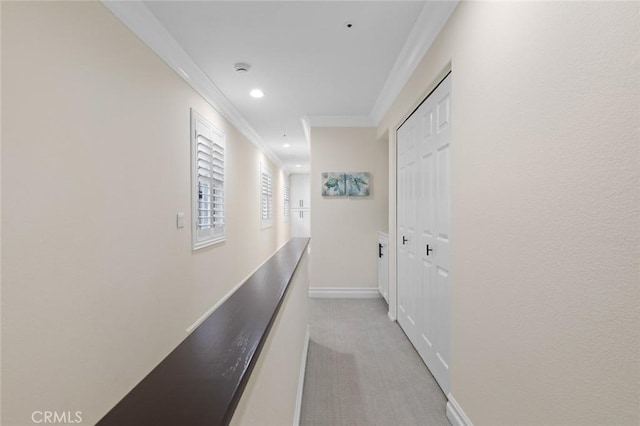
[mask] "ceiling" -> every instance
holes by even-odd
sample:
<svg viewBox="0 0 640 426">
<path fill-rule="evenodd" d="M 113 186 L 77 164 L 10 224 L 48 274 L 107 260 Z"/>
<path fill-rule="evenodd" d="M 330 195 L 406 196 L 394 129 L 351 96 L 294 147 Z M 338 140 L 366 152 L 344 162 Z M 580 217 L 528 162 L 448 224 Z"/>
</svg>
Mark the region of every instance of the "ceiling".
<svg viewBox="0 0 640 426">
<path fill-rule="evenodd" d="M 425 42 L 421 34 L 432 33 L 433 39 L 450 14 L 430 13 L 436 2 L 405 1 L 180 1 L 104 2 L 113 12 L 246 135 L 289 173 L 309 173 L 308 125 L 351 126 L 376 125 L 375 113 L 386 107 L 383 103 L 399 74 L 407 74 L 407 60 L 417 63 L 414 45 Z M 236 71 L 234 65 L 239 62 L 250 64 L 250 71 L 242 73 Z M 264 91 L 264 98 L 253 99 L 249 94 L 254 87 Z M 449 3 L 447 10 L 453 10 L 455 3 Z"/>
</svg>

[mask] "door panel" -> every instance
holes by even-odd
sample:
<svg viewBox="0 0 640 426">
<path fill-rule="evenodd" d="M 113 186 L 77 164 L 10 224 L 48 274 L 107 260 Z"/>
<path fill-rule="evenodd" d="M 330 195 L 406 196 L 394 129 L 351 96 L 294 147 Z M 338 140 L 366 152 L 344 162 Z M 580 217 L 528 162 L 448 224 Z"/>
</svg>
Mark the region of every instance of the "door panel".
<svg viewBox="0 0 640 426">
<path fill-rule="evenodd" d="M 419 340 L 417 349 L 427 365 L 431 365 L 434 351 L 435 336 L 437 323 L 434 311 L 426 308 L 435 295 L 434 267 L 433 256 L 427 255 L 427 247 L 433 248 L 434 239 L 436 235 L 436 216 L 435 207 L 436 187 L 435 172 L 436 162 L 433 150 L 434 136 L 433 128 L 435 111 L 430 102 L 425 102 L 415 113 L 422 122 L 422 129 L 418 147 L 419 157 L 419 169 L 420 183 L 418 195 L 418 208 L 420 232 L 419 249 L 420 262 L 422 266 L 420 281 L 420 297 L 418 298 L 420 310 Z"/>
<path fill-rule="evenodd" d="M 407 283 L 407 266 L 406 262 L 407 254 L 405 247 L 401 242 L 401 236 L 406 234 L 406 224 L 405 219 L 407 207 L 407 199 L 406 168 L 404 162 L 407 143 L 406 138 L 406 128 L 402 128 L 397 135 L 398 157 L 397 178 L 397 197 L 398 201 L 397 212 L 397 233 L 398 237 L 397 252 L 398 274 L 397 279 L 400 284 L 397 287 L 397 313 L 398 321 L 401 325 L 406 322 L 406 308 L 405 306 L 407 298 L 406 294 L 408 290 Z"/>
<path fill-rule="evenodd" d="M 398 321 L 404 329 L 406 333 L 415 339 L 417 332 L 416 326 L 417 316 L 416 287 L 413 283 L 417 274 L 416 256 L 415 249 L 417 224 L 416 197 L 417 145 L 418 119 L 410 119 L 405 124 L 398 140 L 398 198 L 399 202 L 398 215 L 398 262 L 399 266 L 398 279 L 403 284 L 398 286 Z"/>
</svg>

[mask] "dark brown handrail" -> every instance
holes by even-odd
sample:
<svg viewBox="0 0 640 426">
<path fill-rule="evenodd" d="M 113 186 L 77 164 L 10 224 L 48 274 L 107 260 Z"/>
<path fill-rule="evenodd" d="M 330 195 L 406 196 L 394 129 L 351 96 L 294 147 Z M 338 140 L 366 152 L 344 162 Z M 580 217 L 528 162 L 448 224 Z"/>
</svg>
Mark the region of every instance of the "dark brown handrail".
<svg viewBox="0 0 640 426">
<path fill-rule="evenodd" d="M 231 419 L 286 294 L 289 285 L 309 242 L 309 238 L 292 238 L 247 280 L 132 390 L 97 423 L 101 426 L 124 426 L 227 425 Z"/>
</svg>

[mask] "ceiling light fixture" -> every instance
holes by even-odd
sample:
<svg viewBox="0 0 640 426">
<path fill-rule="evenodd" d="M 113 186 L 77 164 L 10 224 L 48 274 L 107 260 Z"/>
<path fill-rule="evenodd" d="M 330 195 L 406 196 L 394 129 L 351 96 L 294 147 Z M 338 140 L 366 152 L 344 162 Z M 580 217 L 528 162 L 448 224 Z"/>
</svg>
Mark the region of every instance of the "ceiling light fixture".
<svg viewBox="0 0 640 426">
<path fill-rule="evenodd" d="M 245 63 L 236 63 L 234 66 L 235 71 L 239 73 L 247 73 L 251 68 L 251 66 L 249 64 Z"/>
<path fill-rule="evenodd" d="M 282 146 L 285 148 L 289 148 L 291 145 L 287 143 Z"/>
<path fill-rule="evenodd" d="M 294 167 L 299 168 L 301 168 L 301 166 L 302 165 L 298 164 Z"/>
<path fill-rule="evenodd" d="M 262 98 L 264 95 L 263 91 L 259 89 L 256 88 L 256 89 L 251 90 L 250 95 L 254 98 Z"/>
</svg>

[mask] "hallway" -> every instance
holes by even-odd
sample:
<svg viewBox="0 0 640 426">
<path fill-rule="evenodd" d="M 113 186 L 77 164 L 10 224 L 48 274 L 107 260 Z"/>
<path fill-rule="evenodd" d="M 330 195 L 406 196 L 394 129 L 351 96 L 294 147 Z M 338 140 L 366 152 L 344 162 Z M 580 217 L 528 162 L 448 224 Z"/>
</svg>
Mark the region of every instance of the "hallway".
<svg viewBox="0 0 640 426">
<path fill-rule="evenodd" d="M 112 424 L 122 426 L 449 425 L 640 426 L 640 36 L 640 2 L 460 1 L 129 1 L 0 1 L 1 64 L 0 167 L 1 425 L 18 426 L 47 423 L 95 425 L 128 400 L 143 413 Z M 311 238 L 312 249 L 282 258 L 288 244 L 299 234 Z M 126 398 L 135 388 L 145 390 L 143 398 Z M 379 232 L 389 237 L 381 249 Z M 297 283 L 283 294 L 284 282 Z"/>
<path fill-rule="evenodd" d="M 445 415 L 446 398 L 399 326 L 388 319 L 386 306 L 382 299 L 310 299 L 310 340 L 302 405 L 300 426 L 347 425 L 397 425 L 401 426 L 424 425 L 434 426 L 450 424 Z"/>
</svg>

